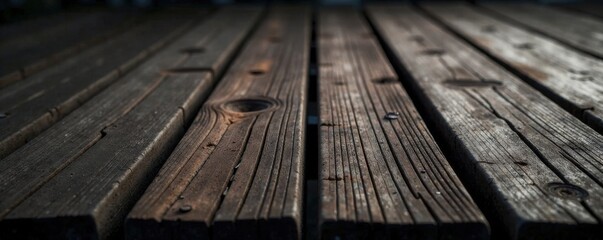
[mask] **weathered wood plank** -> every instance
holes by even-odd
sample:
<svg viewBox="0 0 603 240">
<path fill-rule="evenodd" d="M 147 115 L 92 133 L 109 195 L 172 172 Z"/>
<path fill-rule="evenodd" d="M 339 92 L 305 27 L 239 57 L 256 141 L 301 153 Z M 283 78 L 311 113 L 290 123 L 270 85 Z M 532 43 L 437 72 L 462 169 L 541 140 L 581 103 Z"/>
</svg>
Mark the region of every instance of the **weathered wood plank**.
<svg viewBox="0 0 603 240">
<path fill-rule="evenodd" d="M 208 100 L 185 136 L 126 220 L 126 231 L 129 239 L 189 239 L 193 238 L 236 239 L 297 239 L 301 237 L 303 186 L 303 148 L 305 117 L 305 103 L 310 31 L 310 12 L 308 7 L 288 7 L 282 6 L 272 9 Z"/>
<path fill-rule="evenodd" d="M 491 17 L 466 5 L 458 4 L 431 4 L 423 7 L 451 28 L 485 51 L 489 54 L 512 68 L 527 79 L 529 83 L 580 119 L 599 132 L 603 134 L 603 60 L 579 52 L 558 42 Z"/>
<path fill-rule="evenodd" d="M 320 100 L 321 190 L 321 230 L 323 239 L 357 239 L 365 237 L 391 239 L 437 239 L 448 238 L 471 239 L 484 239 L 488 237 L 488 225 L 485 219 L 455 174 L 430 134 L 387 60 L 371 30 L 358 11 L 352 9 L 322 10 L 318 22 L 318 55 Z M 389 112 L 394 113 L 395 119 L 384 118 Z"/>
<path fill-rule="evenodd" d="M 68 165 L 19 204 L 4 217 L 0 225 L 7 239 L 38 238 L 64 239 L 73 236 L 83 239 L 110 239 L 116 235 L 125 215 L 144 189 L 144 185 L 150 181 L 154 172 L 177 143 L 192 115 L 211 86 L 211 72 L 200 71 L 180 74 L 163 76 L 160 84 L 147 96 L 129 112 L 101 131 L 102 135 L 93 145 L 86 149 Z"/>
<path fill-rule="evenodd" d="M 0 111 L 6 115 L 0 122 L 0 158 L 3 158 L 72 111 L 125 74 L 130 70 L 190 27 L 193 19 L 197 18 L 196 14 L 165 14 L 148 20 L 127 32 L 65 61 L 36 75 L 0 90 Z"/>
<path fill-rule="evenodd" d="M 538 32 L 598 57 L 603 59 L 603 20 L 583 14 L 576 13 L 553 8 L 548 6 L 525 3 L 518 4 L 484 3 L 479 5 L 491 11 L 484 12 L 488 15 L 493 12 L 497 15 L 510 19 L 519 25 L 524 26 L 535 32 Z"/>
<path fill-rule="evenodd" d="M 41 237 L 66 238 L 112 238 L 119 228 L 126 214 L 142 193 L 154 174 L 176 143 L 191 117 L 216 81 L 213 75 L 220 73 L 207 66 L 184 70 L 179 67 L 191 65 L 199 59 L 199 55 L 208 54 L 207 58 L 222 61 L 223 55 L 216 56 L 214 50 L 228 56 L 234 53 L 259 16 L 259 9 L 232 7 L 220 11 L 171 44 L 53 126 L 0 162 L 0 196 L 0 238 L 37 238 Z M 183 52 L 182 48 L 202 48 L 207 48 L 206 52 L 199 53 Z"/>
<path fill-rule="evenodd" d="M 454 162 L 461 176 L 486 214 L 496 221 L 501 221 L 510 238 L 599 239 L 603 234 L 600 220 L 603 216 L 603 137 L 520 80 L 462 41 L 407 6 L 386 5 L 369 8 L 369 16 L 389 47 L 398 67 L 407 71 L 410 77 L 407 82 L 440 133 L 441 140 L 454 155 Z"/>
<path fill-rule="evenodd" d="M 0 88 L 11 84 L 35 73 L 49 66 L 75 54 L 84 49 L 109 38 L 115 34 L 125 30 L 134 25 L 138 20 L 129 14 L 119 13 L 114 14 L 106 12 L 99 12 L 80 16 L 78 18 L 63 24 L 49 27 L 33 34 L 6 39 L 5 41 L 0 41 Z"/>
</svg>

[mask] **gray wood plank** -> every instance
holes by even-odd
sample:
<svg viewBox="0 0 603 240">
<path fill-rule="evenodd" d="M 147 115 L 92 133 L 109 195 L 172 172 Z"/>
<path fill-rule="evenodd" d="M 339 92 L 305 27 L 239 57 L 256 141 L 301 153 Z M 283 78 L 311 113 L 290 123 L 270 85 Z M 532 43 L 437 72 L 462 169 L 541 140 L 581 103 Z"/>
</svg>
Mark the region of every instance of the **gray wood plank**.
<svg viewBox="0 0 603 240">
<path fill-rule="evenodd" d="M 408 73 L 407 83 L 440 133 L 438 138 L 452 154 L 454 164 L 475 199 L 489 217 L 508 232 L 504 238 L 521 239 L 537 238 L 550 239 L 600 239 L 603 235 L 600 219 L 603 213 L 603 137 L 541 94 L 461 40 L 409 7 L 399 5 L 373 6 L 369 11 L 369 16 L 387 44 L 398 67 Z"/>
<path fill-rule="evenodd" d="M 125 74 L 130 70 L 190 27 L 193 19 L 198 18 L 197 14 L 165 14 L 151 18 L 121 35 L 117 36 L 106 42 L 90 49 L 36 75 L 0 90 L 0 111 L 8 115 L 0 120 L 0 159 L 6 156 L 19 147 L 84 103 L 89 99 Z"/>
<path fill-rule="evenodd" d="M 188 121 L 216 81 L 214 74 L 220 74 L 202 66 L 193 70 L 181 71 L 181 66 L 194 64 L 199 55 L 216 51 L 232 56 L 259 16 L 259 9 L 233 7 L 222 10 L 195 27 L 73 112 L 0 162 L 0 195 L 6 196 L 0 199 L 0 238 L 94 238 L 105 239 L 115 237 L 126 214 L 134 204 L 180 137 Z M 182 48 L 194 48 L 205 47 L 208 52 L 200 53 L 183 52 Z M 220 36 L 221 42 L 214 41 L 213 36 Z M 220 62 L 222 56 L 213 59 Z"/>
<path fill-rule="evenodd" d="M 290 7 L 280 6 L 271 10 L 205 104 L 185 136 L 126 220 L 127 239 L 193 239 L 297 239 L 301 237 L 303 187 L 303 161 L 305 113 L 306 109 L 305 102 L 310 39 L 310 12 L 308 7 Z"/>
<path fill-rule="evenodd" d="M 527 79 L 529 83 L 580 119 L 599 132 L 603 134 L 603 60 L 579 52 L 556 41 L 492 17 L 466 5 L 458 4 L 432 5 L 423 5 L 431 13 L 447 25 L 492 56 L 509 66 Z"/>
<path fill-rule="evenodd" d="M 583 14 L 562 10 L 547 6 L 525 3 L 508 4 L 500 3 L 484 3 L 479 5 L 485 9 L 491 10 L 483 13 L 489 14 L 494 13 L 494 14 L 510 20 L 518 25 L 526 27 L 532 31 L 537 32 L 550 37 L 567 44 L 575 48 L 603 59 L 603 20 Z"/>
<path fill-rule="evenodd" d="M 139 19 L 130 14 L 120 13 L 98 12 L 97 13 L 87 14 L 79 16 L 71 21 L 58 25 L 49 27 L 35 33 L 8 39 L 4 41 L 0 41 L 0 88 L 12 84 L 75 54 L 87 48 L 105 40 L 118 33 L 126 30 L 135 24 Z"/>
<path fill-rule="evenodd" d="M 319 15 L 317 32 L 320 100 L 320 187 L 321 238 L 326 239 L 359 239 L 364 238 L 387 239 L 487 239 L 489 235 L 488 223 L 455 174 L 428 130 L 386 58 L 371 30 L 359 11 L 352 9 L 323 10 Z M 395 119 L 384 117 L 391 112 Z"/>
</svg>

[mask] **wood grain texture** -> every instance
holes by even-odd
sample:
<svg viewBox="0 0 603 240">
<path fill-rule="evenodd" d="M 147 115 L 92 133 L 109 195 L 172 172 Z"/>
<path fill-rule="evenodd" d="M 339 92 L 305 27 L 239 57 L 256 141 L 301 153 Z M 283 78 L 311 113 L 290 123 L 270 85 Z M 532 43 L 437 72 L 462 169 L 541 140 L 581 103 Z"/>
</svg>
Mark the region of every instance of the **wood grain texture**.
<svg viewBox="0 0 603 240">
<path fill-rule="evenodd" d="M 182 135 L 186 126 L 215 82 L 214 74 L 220 73 L 204 65 L 184 71 L 179 67 L 193 65 L 204 54 L 208 54 L 205 64 L 211 60 L 222 61 L 224 55 L 233 55 L 259 16 L 260 9 L 231 7 L 220 11 L 184 35 L 66 117 L 0 162 L 0 195 L 7 196 L 0 199 L 0 238 L 14 239 L 47 237 L 61 239 L 73 237 L 78 238 L 112 238 L 117 234 L 124 218 Z M 206 52 L 192 53 L 181 49 L 206 48 Z M 213 51 L 221 52 L 220 57 L 214 57 Z M 220 70 L 223 65 L 215 65 Z M 222 40 L 217 43 L 214 38 Z"/>
<path fill-rule="evenodd" d="M 547 6 L 527 3 L 520 4 L 482 3 L 479 12 L 485 9 L 490 10 L 483 13 L 496 15 L 511 21 L 517 25 L 545 35 L 600 58 L 603 58 L 603 23 L 600 19 L 583 14 L 562 10 Z"/>
<path fill-rule="evenodd" d="M 197 73 L 171 74 L 163 77 L 162 82 L 147 96 L 130 111 L 102 130 L 102 136 L 93 145 L 82 151 L 72 162 L 32 193 L 0 221 L 2 231 L 7 239 L 38 238 L 64 239 L 72 236 L 83 239 L 109 239 L 117 234 L 118 229 L 123 223 L 123 218 L 141 193 L 155 171 L 177 143 L 190 119 L 191 112 L 195 111 L 211 86 L 211 73 L 202 71 Z"/>
<path fill-rule="evenodd" d="M 454 156 L 454 164 L 476 200 L 493 220 L 499 221 L 509 235 L 504 238 L 523 239 L 541 238 L 546 239 L 600 239 L 603 235 L 601 221 L 603 214 L 603 137 L 520 80 L 497 65 L 464 42 L 458 39 L 415 10 L 403 5 L 388 5 L 369 7 L 369 16 L 391 51 L 397 66 L 409 74 L 408 84 L 435 126 L 439 129 L 441 141 Z"/>
<path fill-rule="evenodd" d="M 321 191 L 320 201 L 321 231 L 323 239 L 487 239 L 489 235 L 488 223 L 455 174 L 435 142 L 386 58 L 370 28 L 359 11 L 352 9 L 322 10 L 318 20 L 318 54 L 320 101 L 320 152 Z M 398 113 L 397 119 L 384 118 L 389 112 Z"/>
<path fill-rule="evenodd" d="M 445 24 L 500 61 L 509 66 L 527 79 L 529 83 L 600 133 L 603 133 L 603 60 L 579 52 L 558 42 L 538 34 L 523 29 L 514 25 L 491 17 L 469 6 L 460 4 L 424 5 L 424 8 L 432 13 Z"/>
<path fill-rule="evenodd" d="M 271 10 L 251 38 L 203 107 L 185 136 L 126 220 L 126 231 L 128 239 L 256 239 L 299 239 L 301 235 L 303 187 L 303 162 L 306 90 L 310 37 L 310 12 L 308 7 L 280 6 Z"/>
<path fill-rule="evenodd" d="M 0 111 L 8 116 L 0 120 L 0 159 L 4 157 L 74 110 L 96 94 L 124 75 L 135 66 L 146 59 L 188 29 L 199 14 L 163 14 L 163 16 L 156 16 L 149 19 L 122 35 L 117 36 L 108 41 L 41 72 L 31 77 L 0 90 Z"/>
<path fill-rule="evenodd" d="M 0 42 L 0 88 L 21 80 L 47 67 L 71 56 L 87 48 L 105 40 L 117 33 L 121 32 L 134 25 L 139 19 L 133 15 L 124 13 L 94 12 L 92 13 L 79 15 L 67 22 L 61 22 L 57 25 L 49 25 L 42 29 L 30 34 L 24 34 L 6 38 Z"/>
</svg>

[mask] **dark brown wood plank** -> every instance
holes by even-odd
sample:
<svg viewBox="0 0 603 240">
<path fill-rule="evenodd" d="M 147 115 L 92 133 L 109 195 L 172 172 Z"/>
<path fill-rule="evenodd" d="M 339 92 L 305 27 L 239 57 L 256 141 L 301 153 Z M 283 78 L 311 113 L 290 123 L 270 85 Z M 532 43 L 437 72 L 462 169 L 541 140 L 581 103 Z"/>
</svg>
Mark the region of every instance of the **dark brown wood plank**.
<svg viewBox="0 0 603 240">
<path fill-rule="evenodd" d="M 0 41 L 0 88 L 8 85 L 25 78 L 47 67 L 71 56 L 85 49 L 109 38 L 115 34 L 125 30 L 132 26 L 137 22 L 137 18 L 129 14 L 121 13 L 97 12 L 96 13 L 84 14 L 66 23 L 46 28 L 33 34 L 28 34 L 24 36 L 19 36 Z"/>
<path fill-rule="evenodd" d="M 4 157 L 71 112 L 96 94 L 127 73 L 131 69 L 188 29 L 195 18 L 199 18 L 197 14 L 166 14 L 156 16 L 131 29 L 126 33 L 88 50 L 36 75 L 0 90 L 0 111 L 6 115 L 0 122 L 0 158 Z"/>
<path fill-rule="evenodd" d="M 56 175 L 20 203 L 3 218 L 0 226 L 7 239 L 29 238 L 64 239 L 73 236 L 83 239 L 110 239 L 116 236 L 123 222 L 123 218 L 144 189 L 144 185 L 150 181 L 154 172 L 177 143 L 192 115 L 211 87 L 211 72 L 200 71 L 180 74 L 172 74 L 165 76 L 156 88 L 129 112 L 102 130 L 102 136 Z"/>
<path fill-rule="evenodd" d="M 126 231 L 129 239 L 190 239 L 194 238 L 207 239 L 211 237 L 215 239 L 297 239 L 301 237 L 303 187 L 303 144 L 306 107 L 305 103 L 310 37 L 310 12 L 308 7 L 280 6 L 271 10 L 204 106 L 185 136 L 126 220 Z"/>
<path fill-rule="evenodd" d="M 25 238 L 93 238 L 106 239 L 116 236 L 126 214 L 134 204 L 179 139 L 184 129 L 215 82 L 214 71 L 202 64 L 199 68 L 182 70 L 181 66 L 193 65 L 201 54 L 220 62 L 224 56 L 215 57 L 214 51 L 231 56 L 259 17 L 260 9 L 231 7 L 220 11 L 171 44 L 53 126 L 13 153 L 0 161 L 0 195 L 6 196 L 0 199 L 0 239 Z M 206 48 L 207 52 L 199 53 L 183 52 L 182 48 L 202 48 Z"/>
<path fill-rule="evenodd" d="M 372 6 L 368 14 L 391 51 L 397 66 L 408 73 L 407 83 L 440 133 L 439 138 L 451 153 L 460 175 L 471 191 L 474 198 L 498 225 L 506 230 L 508 235 L 497 234 L 503 238 L 584 239 L 600 239 L 603 235 L 600 219 L 603 215 L 603 137 L 541 94 L 461 40 L 409 7 L 401 5 Z"/>
<path fill-rule="evenodd" d="M 579 52 L 556 41 L 494 18 L 475 8 L 460 4 L 433 4 L 423 6 L 436 17 L 442 20 L 445 24 L 494 57 L 512 68 L 526 78 L 528 82 L 570 112 L 599 132 L 603 134 L 603 60 Z"/>
<path fill-rule="evenodd" d="M 440 239 L 447 238 L 470 239 L 486 239 L 489 235 L 488 223 L 455 174 L 433 139 L 386 58 L 371 30 L 359 11 L 351 9 L 322 10 L 318 20 L 318 55 L 320 100 L 321 190 L 321 230 L 323 239 L 357 239 L 362 237 L 392 239 Z M 394 120 L 385 117 L 388 113 L 394 113 Z"/>
<path fill-rule="evenodd" d="M 483 3 L 481 9 L 486 9 L 491 11 L 483 12 L 488 15 L 494 14 L 510 20 L 518 25 L 526 27 L 532 31 L 537 32 L 550 37 L 598 57 L 603 59 L 603 21 L 595 17 L 569 11 L 565 11 L 544 5 L 539 5 L 527 3 L 520 4 L 488 3 Z"/>
</svg>

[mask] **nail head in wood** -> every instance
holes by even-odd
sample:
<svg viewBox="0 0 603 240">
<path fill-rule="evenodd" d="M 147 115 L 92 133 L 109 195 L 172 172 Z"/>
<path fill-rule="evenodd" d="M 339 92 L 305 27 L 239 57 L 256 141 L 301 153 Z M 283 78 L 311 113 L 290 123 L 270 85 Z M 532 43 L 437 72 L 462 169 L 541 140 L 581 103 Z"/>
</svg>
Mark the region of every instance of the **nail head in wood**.
<svg viewBox="0 0 603 240">
<path fill-rule="evenodd" d="M 190 205 L 184 205 L 179 208 L 179 212 L 184 213 L 190 212 L 192 210 L 192 206 Z"/>
<path fill-rule="evenodd" d="M 390 120 L 394 120 L 399 118 L 399 112 L 389 112 L 385 115 L 385 119 Z"/>
</svg>

